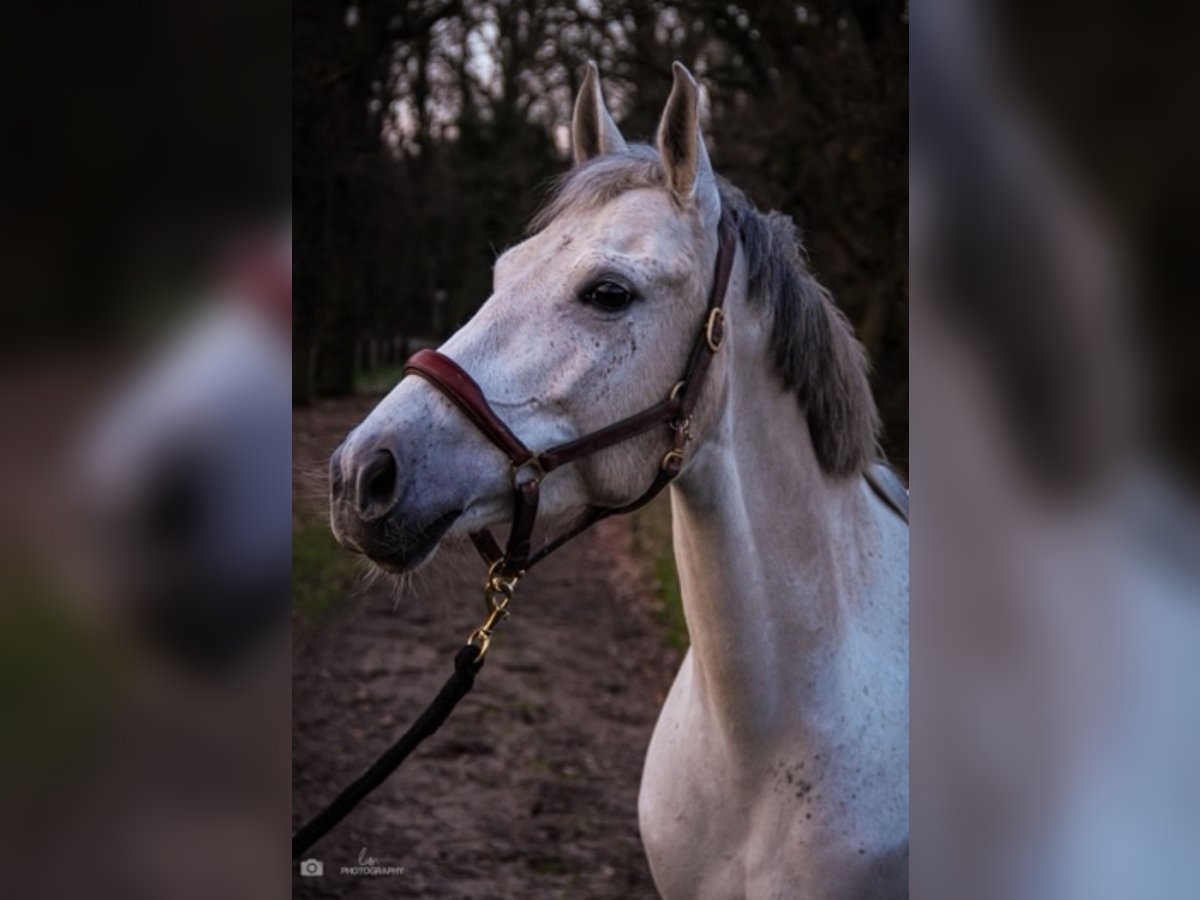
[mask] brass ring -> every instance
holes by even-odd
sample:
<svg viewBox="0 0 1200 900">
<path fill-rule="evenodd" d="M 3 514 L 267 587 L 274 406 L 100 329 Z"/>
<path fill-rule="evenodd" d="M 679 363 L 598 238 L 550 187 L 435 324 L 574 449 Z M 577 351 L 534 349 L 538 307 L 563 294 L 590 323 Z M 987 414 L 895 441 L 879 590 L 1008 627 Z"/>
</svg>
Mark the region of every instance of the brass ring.
<svg viewBox="0 0 1200 900">
<path fill-rule="evenodd" d="M 540 459 L 540 454 L 533 453 L 530 458 L 518 464 L 515 462 L 511 463 L 512 475 L 512 481 L 514 488 L 520 488 L 523 484 L 518 481 L 518 477 L 522 469 L 530 467 L 534 470 L 536 474 L 524 484 L 539 484 L 546 474 Z"/>
<path fill-rule="evenodd" d="M 668 399 L 672 401 L 677 399 L 686 385 L 686 381 L 682 380 L 675 384 L 670 393 Z"/>
<path fill-rule="evenodd" d="M 487 574 L 487 582 L 490 583 L 496 580 L 500 580 L 509 583 L 510 586 L 514 586 L 524 574 L 524 570 L 518 571 L 513 574 L 505 576 L 500 574 L 499 571 L 508 561 L 507 557 L 501 557 L 490 564 Z"/>
<path fill-rule="evenodd" d="M 503 611 L 512 599 L 521 573 L 508 576 L 501 575 L 497 570 L 505 563 L 507 559 L 501 558 L 490 565 L 484 588 L 485 599 L 489 612 Z"/>
<path fill-rule="evenodd" d="M 721 307 L 716 307 L 710 313 L 706 324 L 705 333 L 706 342 L 710 350 L 714 353 L 718 351 L 723 341 L 724 336 L 723 321 L 725 316 Z M 716 334 L 717 323 L 720 322 L 722 326 L 720 334 Z"/>
<path fill-rule="evenodd" d="M 684 459 L 682 451 L 675 449 L 671 449 L 663 457 L 659 468 L 664 471 L 667 470 L 673 460 L 677 461 L 681 465 Z"/>
</svg>

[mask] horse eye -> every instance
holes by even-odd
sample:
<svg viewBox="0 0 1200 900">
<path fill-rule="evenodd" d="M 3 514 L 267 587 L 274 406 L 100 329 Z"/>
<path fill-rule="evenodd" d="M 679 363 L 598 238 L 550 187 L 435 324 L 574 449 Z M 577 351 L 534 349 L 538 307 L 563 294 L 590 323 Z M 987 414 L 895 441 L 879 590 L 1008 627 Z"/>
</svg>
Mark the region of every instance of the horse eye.
<svg viewBox="0 0 1200 900">
<path fill-rule="evenodd" d="M 583 301 L 606 311 L 615 312 L 625 309 L 635 300 L 635 295 L 627 288 L 613 281 L 602 281 L 584 291 L 580 296 Z"/>
</svg>

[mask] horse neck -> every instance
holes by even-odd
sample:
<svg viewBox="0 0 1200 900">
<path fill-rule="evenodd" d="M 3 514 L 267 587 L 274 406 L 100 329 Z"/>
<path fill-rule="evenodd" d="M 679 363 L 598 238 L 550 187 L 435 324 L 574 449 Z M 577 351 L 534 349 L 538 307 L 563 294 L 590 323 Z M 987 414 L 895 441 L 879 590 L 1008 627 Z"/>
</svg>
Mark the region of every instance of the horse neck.
<svg viewBox="0 0 1200 900">
<path fill-rule="evenodd" d="M 875 566 L 864 549 L 873 525 L 860 478 L 832 479 L 821 471 L 798 400 L 769 372 L 764 339 L 749 339 L 750 346 L 734 347 L 719 422 L 672 491 L 675 548 L 699 698 L 732 730 L 751 740 L 763 728 L 777 728 L 800 708 L 815 716 L 837 709 L 849 662 L 843 648 Z"/>
</svg>

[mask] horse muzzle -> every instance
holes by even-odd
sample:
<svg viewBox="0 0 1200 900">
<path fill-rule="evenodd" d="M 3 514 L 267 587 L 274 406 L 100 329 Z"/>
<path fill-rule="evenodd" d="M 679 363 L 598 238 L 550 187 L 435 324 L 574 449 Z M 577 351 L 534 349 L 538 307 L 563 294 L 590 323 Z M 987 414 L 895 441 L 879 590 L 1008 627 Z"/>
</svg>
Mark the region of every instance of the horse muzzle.
<svg viewBox="0 0 1200 900">
<path fill-rule="evenodd" d="M 397 451 L 383 444 L 364 447 L 348 446 L 348 442 L 337 449 L 330 459 L 330 515 L 334 536 L 343 547 L 366 556 L 384 568 L 399 572 L 410 570 L 426 561 L 462 512 L 460 507 L 424 510 L 421 505 L 409 501 L 413 483 L 412 473 L 404 471 Z"/>
</svg>

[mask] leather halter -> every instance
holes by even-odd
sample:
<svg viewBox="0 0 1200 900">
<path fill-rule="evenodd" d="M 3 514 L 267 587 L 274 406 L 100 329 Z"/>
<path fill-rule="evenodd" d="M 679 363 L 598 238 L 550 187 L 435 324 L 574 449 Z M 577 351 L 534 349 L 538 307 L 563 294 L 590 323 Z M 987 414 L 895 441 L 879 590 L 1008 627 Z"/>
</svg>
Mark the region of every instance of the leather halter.
<svg viewBox="0 0 1200 900">
<path fill-rule="evenodd" d="M 478 384 L 452 359 L 434 350 L 420 350 L 407 361 L 403 373 L 421 376 L 453 402 L 484 435 L 511 460 L 514 502 L 510 534 L 504 551 L 487 529 L 470 534 L 473 542 L 495 575 L 515 579 L 555 549 L 606 517 L 639 509 L 660 493 L 680 472 L 690 435 L 690 418 L 701 394 L 709 364 L 724 340 L 724 302 L 736 250 L 736 229 L 731 216 L 722 210 L 719 226 L 719 247 L 705 316 L 680 378 L 666 398 L 640 412 L 587 435 L 542 451 L 531 451 L 496 414 Z M 578 524 L 533 551 L 530 541 L 538 510 L 540 482 L 555 469 L 661 426 L 667 426 L 672 440 L 647 490 L 632 502 L 618 507 L 590 506 Z"/>
</svg>

